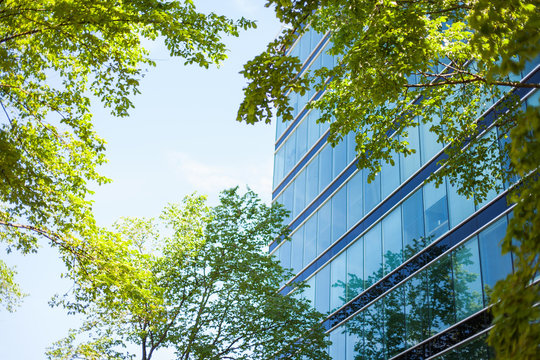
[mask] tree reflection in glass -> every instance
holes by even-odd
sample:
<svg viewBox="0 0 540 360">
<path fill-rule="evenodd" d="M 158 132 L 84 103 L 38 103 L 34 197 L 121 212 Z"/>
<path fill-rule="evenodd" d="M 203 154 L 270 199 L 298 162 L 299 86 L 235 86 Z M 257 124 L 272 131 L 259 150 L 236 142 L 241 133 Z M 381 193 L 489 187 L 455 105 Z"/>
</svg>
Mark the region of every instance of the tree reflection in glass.
<svg viewBox="0 0 540 360">
<path fill-rule="evenodd" d="M 419 272 L 403 284 L 369 306 L 346 323 L 341 331 L 345 331 L 347 340 L 347 359 L 381 359 L 390 358 L 434 335 L 444 330 L 456 322 L 481 309 L 483 305 L 478 245 L 477 238 L 473 239 Z M 350 273 L 351 267 L 347 267 L 348 271 L 346 281 L 340 280 L 333 284 L 334 289 L 341 289 L 344 299 L 350 300 L 362 292 L 366 288 L 374 284 L 387 272 L 401 264 L 401 252 L 395 253 L 388 251 L 384 255 L 383 265 L 369 275 L 365 274 L 365 283 L 358 274 Z M 411 241 L 402 252 L 407 258 L 417 253 L 431 242 L 430 238 L 422 238 Z"/>
</svg>

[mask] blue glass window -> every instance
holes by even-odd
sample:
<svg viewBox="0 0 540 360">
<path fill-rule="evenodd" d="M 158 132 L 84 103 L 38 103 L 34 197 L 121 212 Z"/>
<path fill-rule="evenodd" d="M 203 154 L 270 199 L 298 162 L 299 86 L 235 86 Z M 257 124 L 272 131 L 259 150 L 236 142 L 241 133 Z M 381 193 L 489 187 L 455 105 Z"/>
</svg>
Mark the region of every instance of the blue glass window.
<svg viewBox="0 0 540 360">
<path fill-rule="evenodd" d="M 287 269 L 291 267 L 291 241 L 287 240 L 288 241 L 284 241 L 282 245 L 280 246 L 279 259 L 282 267 Z"/>
<path fill-rule="evenodd" d="M 315 306 L 315 292 L 316 286 L 315 281 L 315 277 L 311 277 L 310 279 L 306 281 L 306 283 L 307 287 L 305 289 L 303 293 L 303 298 L 308 299 L 306 300 L 310 301 L 312 306 Z"/>
<path fill-rule="evenodd" d="M 368 171 L 364 170 L 362 172 L 363 177 L 364 199 L 364 210 L 366 214 L 370 212 L 381 200 L 380 191 L 381 186 L 380 185 L 380 174 L 376 175 L 375 179 L 369 184 L 367 180 L 368 176 Z"/>
<path fill-rule="evenodd" d="M 420 127 L 422 155 L 422 163 L 427 163 L 443 148 L 443 144 L 438 142 L 438 137 L 435 133 L 430 130 L 432 126 L 436 126 L 440 124 L 440 116 L 437 114 L 433 114 L 433 123 L 420 123 Z"/>
<path fill-rule="evenodd" d="M 328 50 L 330 49 L 330 46 L 326 46 L 324 50 L 323 49 L 322 61 L 322 65 L 327 68 L 331 70 L 334 66 L 334 58 L 332 55 L 328 54 Z"/>
<path fill-rule="evenodd" d="M 379 300 L 362 312 L 364 317 L 363 320 L 363 328 L 365 339 L 363 351 L 366 359 L 386 359 L 385 348 L 386 327 L 384 323 L 384 305 L 382 300 Z"/>
<path fill-rule="evenodd" d="M 346 360 L 356 360 L 361 358 L 363 345 L 363 328 L 359 325 L 360 321 L 356 320 L 363 314 L 360 314 L 355 317 L 353 326 L 349 326 L 347 322 L 344 327 L 346 328 Z"/>
<path fill-rule="evenodd" d="M 296 150 L 295 163 L 299 161 L 307 152 L 307 145 L 308 129 L 307 118 L 298 125 L 295 131 L 296 135 Z"/>
<path fill-rule="evenodd" d="M 414 194 L 402 203 L 403 233 L 404 260 L 412 256 L 424 247 L 425 242 L 424 237 L 423 207 L 422 200 L 422 191 L 418 190 Z"/>
<path fill-rule="evenodd" d="M 364 262 L 364 239 L 359 237 L 347 250 L 347 302 L 359 294 L 364 290 L 364 270 L 363 266 Z"/>
<path fill-rule="evenodd" d="M 311 29 L 311 43 L 310 47 L 314 50 L 322 39 L 324 35 L 324 34 L 316 32 L 315 30 Z"/>
<path fill-rule="evenodd" d="M 309 28 L 309 30 L 305 32 L 302 36 L 300 40 L 300 57 L 302 62 L 306 62 L 305 61 L 309 56 L 312 50 L 311 45 L 311 36 L 312 32 Z"/>
<path fill-rule="evenodd" d="M 319 171 L 319 163 L 317 158 L 309 163 L 305 171 L 307 172 L 306 183 L 306 205 L 315 199 L 319 192 L 319 179 L 318 175 Z"/>
<path fill-rule="evenodd" d="M 288 174 L 291 171 L 295 164 L 295 144 L 296 146 L 295 138 L 294 134 L 288 138 L 283 146 L 284 146 L 284 153 L 285 151 L 284 160 L 284 175 Z"/>
<path fill-rule="evenodd" d="M 282 198 L 283 204 L 286 210 L 290 211 L 287 221 L 293 220 L 292 219 L 292 214 L 294 198 L 292 197 L 294 196 L 293 191 L 294 187 L 292 186 L 288 186 L 283 192 Z"/>
<path fill-rule="evenodd" d="M 388 358 L 395 356 L 405 350 L 406 344 L 405 340 L 406 336 L 405 304 L 405 288 L 400 286 L 384 297 L 384 317 L 386 333 L 385 337 L 386 351 Z"/>
<path fill-rule="evenodd" d="M 333 343 L 330 347 L 330 351 L 329 353 L 332 359 L 345 359 L 346 341 L 345 332 L 340 328 L 339 328 L 330 333 L 330 341 Z"/>
<path fill-rule="evenodd" d="M 320 192 L 329 185 L 332 179 L 332 147 L 327 144 L 319 154 L 319 192 Z"/>
<path fill-rule="evenodd" d="M 457 193 L 457 184 L 451 185 L 450 181 L 447 181 L 447 186 L 448 194 L 450 226 L 452 228 L 471 215 L 474 211 L 474 201 L 472 198 L 468 199 L 464 196 Z"/>
<path fill-rule="evenodd" d="M 277 152 L 274 159 L 274 173 L 273 184 L 274 188 L 276 188 L 282 180 L 284 176 L 283 169 L 284 171 L 284 147 L 281 147 Z"/>
<path fill-rule="evenodd" d="M 408 347 L 413 346 L 427 338 L 429 335 L 429 317 L 430 313 L 429 304 L 429 281 L 428 272 L 424 270 L 415 275 L 415 276 L 405 283 L 406 299 L 406 323 L 407 345 Z"/>
<path fill-rule="evenodd" d="M 382 220 L 383 244 L 383 248 L 385 268 L 385 273 L 389 272 L 394 269 L 402 263 L 402 237 L 401 214 L 401 207 L 398 207 L 389 214 Z"/>
<path fill-rule="evenodd" d="M 347 164 L 347 146 L 345 139 L 337 144 L 333 149 L 333 178 L 337 177 L 343 170 Z"/>
<path fill-rule="evenodd" d="M 319 117 L 320 116 L 318 110 L 314 109 L 315 110 L 311 110 L 307 117 L 307 119 L 305 120 L 308 124 L 308 149 L 310 148 L 316 143 L 320 136 L 320 128 L 316 121 Z"/>
<path fill-rule="evenodd" d="M 350 228 L 355 224 L 361 219 L 363 215 L 362 192 L 362 172 L 360 171 L 354 174 L 350 179 L 347 184 L 347 227 Z"/>
<path fill-rule="evenodd" d="M 489 299 L 489 294 L 496 282 L 503 279 L 512 272 L 512 260 L 510 252 L 502 255 L 500 243 L 506 234 L 507 222 L 506 217 L 503 217 L 479 234 L 479 242 L 482 270 L 483 287 L 486 291 L 486 304 Z"/>
<path fill-rule="evenodd" d="M 310 263 L 311 261 L 315 259 L 317 252 L 317 217 L 318 216 L 314 215 L 305 222 L 304 227 L 304 252 L 303 265 L 304 267 Z"/>
<path fill-rule="evenodd" d="M 425 230 L 426 237 L 428 237 L 430 242 L 437 238 L 448 230 L 448 210 L 446 194 L 446 187 L 444 183 L 440 186 L 437 189 L 432 181 L 424 185 L 423 190 L 424 190 Z"/>
<path fill-rule="evenodd" d="M 324 314 L 329 312 L 330 300 L 330 266 L 326 266 L 315 275 L 316 282 L 315 289 L 315 308 L 320 312 Z"/>
<path fill-rule="evenodd" d="M 346 137 L 347 147 L 347 164 L 351 163 L 352 161 L 356 159 L 357 154 L 355 148 L 356 144 L 355 139 L 355 134 L 354 132 L 350 132 Z"/>
<path fill-rule="evenodd" d="M 346 265 L 347 255 L 344 251 L 336 258 L 330 263 L 331 271 L 331 278 L 330 301 L 330 307 L 331 311 L 335 311 L 345 303 L 346 297 L 346 273 L 347 269 Z"/>
<path fill-rule="evenodd" d="M 293 184 L 294 186 L 294 196 L 293 219 L 303 210 L 306 204 L 306 199 L 305 195 L 306 191 L 306 172 L 302 171 L 295 179 Z"/>
<path fill-rule="evenodd" d="M 364 266 L 366 287 L 368 287 L 382 277 L 382 255 L 381 232 L 381 224 L 379 223 L 364 235 L 365 254 L 364 261 L 365 261 Z"/>
<path fill-rule="evenodd" d="M 408 148 L 416 151 L 415 153 L 407 156 L 400 154 L 401 175 L 401 179 L 404 181 L 417 171 L 420 167 L 420 157 L 419 130 L 416 126 L 415 128 L 408 128 L 407 130 L 408 134 L 407 138 L 402 136 L 400 140 L 408 142 Z"/>
<path fill-rule="evenodd" d="M 452 267 L 451 255 L 447 255 L 442 258 L 430 266 L 426 271 L 429 279 L 430 321 L 429 335 L 433 335 L 447 328 L 451 325 L 455 323 L 455 316 L 454 293 Z"/>
<path fill-rule="evenodd" d="M 481 208 L 481 207 L 489 202 L 497 196 L 498 191 L 492 188 L 488 193 L 486 199 L 485 199 L 477 205 L 477 209 Z M 493 128 L 487 132 L 484 136 L 490 138 L 493 143 L 498 143 L 498 138 L 496 128 Z M 483 161 L 490 162 L 494 159 L 500 159 L 499 151 L 498 147 L 493 150 L 493 153 L 487 155 L 487 158 Z M 500 189 L 502 188 L 502 181 L 499 179 L 495 179 L 496 186 Z M 484 176 L 491 177 L 490 171 L 488 167 L 484 167 L 485 171 Z"/>
<path fill-rule="evenodd" d="M 454 277 L 454 285 L 456 309 L 456 320 L 458 321 L 469 316 L 483 308 L 482 287 L 480 269 L 480 261 L 477 238 L 475 237 L 465 244 L 461 246 L 452 253 Z"/>
<path fill-rule="evenodd" d="M 382 198 L 385 198 L 400 185 L 399 156 L 394 153 L 393 158 L 395 165 L 388 164 L 383 162 L 382 167 L 381 173 L 382 191 Z"/>
<path fill-rule="evenodd" d="M 298 274 L 303 267 L 304 240 L 304 227 L 300 227 L 291 237 L 292 238 L 291 261 L 291 266 L 295 274 Z"/>
<path fill-rule="evenodd" d="M 332 242 L 336 241 L 337 239 L 345 233 L 347 226 L 347 216 L 346 212 L 347 208 L 347 189 L 343 185 L 331 199 L 332 205 Z"/>
<path fill-rule="evenodd" d="M 318 221 L 318 228 L 317 251 L 317 255 L 321 254 L 325 250 L 330 246 L 331 242 L 331 201 L 327 201 L 319 210 L 317 213 Z"/>
</svg>

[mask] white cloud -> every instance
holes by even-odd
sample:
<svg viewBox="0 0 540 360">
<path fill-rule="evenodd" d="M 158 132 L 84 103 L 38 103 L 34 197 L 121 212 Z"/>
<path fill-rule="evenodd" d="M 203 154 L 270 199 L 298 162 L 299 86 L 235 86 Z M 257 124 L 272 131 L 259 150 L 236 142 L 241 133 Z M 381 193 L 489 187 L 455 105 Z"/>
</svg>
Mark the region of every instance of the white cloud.
<svg viewBox="0 0 540 360">
<path fill-rule="evenodd" d="M 217 164 L 208 162 L 204 162 L 195 158 L 189 154 L 176 152 L 169 154 L 169 163 L 176 177 L 190 186 L 192 191 L 196 191 L 209 196 L 210 201 L 215 200 L 221 190 L 239 185 L 240 187 L 248 186 L 260 196 L 265 202 L 269 203 L 271 198 L 272 174 L 272 162 L 271 158 L 256 163 Z"/>
</svg>

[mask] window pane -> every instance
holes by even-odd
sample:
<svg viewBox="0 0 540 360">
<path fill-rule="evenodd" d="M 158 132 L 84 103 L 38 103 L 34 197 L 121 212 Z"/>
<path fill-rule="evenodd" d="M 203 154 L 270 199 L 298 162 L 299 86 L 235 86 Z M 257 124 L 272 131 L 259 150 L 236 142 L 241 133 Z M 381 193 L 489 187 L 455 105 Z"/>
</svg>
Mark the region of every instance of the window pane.
<svg viewBox="0 0 540 360">
<path fill-rule="evenodd" d="M 457 321 L 465 318 L 483 308 L 482 289 L 480 270 L 480 262 L 477 238 L 475 237 L 457 249 L 453 253 L 454 287 L 455 292 L 456 312 Z"/>
<path fill-rule="evenodd" d="M 382 220 L 384 262 L 385 264 L 385 273 L 387 273 L 394 269 L 402 263 L 402 237 L 401 214 L 401 207 L 397 207 L 388 215 Z"/>
<path fill-rule="evenodd" d="M 305 231 L 304 236 L 304 250 L 303 267 L 310 263 L 311 261 L 315 259 L 316 255 L 317 233 L 317 218 L 316 214 L 309 218 L 303 226 Z"/>
<path fill-rule="evenodd" d="M 498 195 L 498 190 L 493 189 L 488 192 L 486 199 L 477 205 L 477 209 L 481 208 L 484 205 L 488 203 L 492 200 Z M 486 133 L 483 137 L 489 138 L 491 142 L 498 144 L 498 138 L 496 128 L 493 128 Z M 485 159 L 486 162 L 492 161 L 491 159 L 500 159 L 499 151 L 498 147 L 494 147 L 493 151 L 488 152 Z M 500 189 L 502 189 L 502 182 L 499 178 L 495 180 L 496 186 Z M 490 170 L 486 167 L 484 167 L 484 175 L 491 178 Z"/>
<path fill-rule="evenodd" d="M 428 268 L 427 273 L 429 277 L 430 297 L 430 324 L 429 335 L 433 335 L 447 328 L 455 322 L 454 291 L 453 286 L 452 265 L 451 256 L 446 255 Z"/>
<path fill-rule="evenodd" d="M 383 301 L 379 300 L 365 310 L 363 311 L 364 319 L 363 326 L 365 338 L 366 340 L 364 344 L 364 354 L 367 359 L 385 359 L 385 332 L 386 328 L 384 322 L 384 308 Z"/>
<path fill-rule="evenodd" d="M 385 341 L 387 354 L 389 358 L 401 353 L 406 347 L 405 338 L 406 334 L 405 329 L 405 298 L 404 287 L 400 286 L 388 294 L 384 299 L 386 337 Z"/>
<path fill-rule="evenodd" d="M 286 240 L 280 247 L 280 253 L 279 257 L 280 261 L 282 267 L 287 269 L 291 267 L 291 241 Z"/>
<path fill-rule="evenodd" d="M 364 261 L 364 239 L 360 238 L 355 241 L 346 251 L 347 255 L 347 301 L 348 301 L 355 297 L 363 291 L 364 287 L 364 271 L 363 267 Z"/>
<path fill-rule="evenodd" d="M 330 246 L 331 242 L 331 201 L 327 201 L 319 210 L 317 214 L 318 218 L 318 225 L 319 229 L 318 233 L 317 250 L 317 255 L 321 254 L 325 250 Z"/>
<path fill-rule="evenodd" d="M 401 174 L 401 179 L 404 181 L 417 171 L 420 167 L 420 157 L 419 136 L 419 132 L 418 128 L 408 128 L 408 137 L 401 137 L 400 141 L 407 141 L 409 149 L 413 149 L 417 151 L 413 154 L 409 155 L 405 157 L 402 153 L 400 156 Z"/>
<path fill-rule="evenodd" d="M 306 204 L 305 200 L 306 184 L 306 171 L 301 171 L 294 181 L 294 203 L 293 218 L 295 218 L 304 208 Z"/>
<path fill-rule="evenodd" d="M 294 187 L 292 186 L 288 186 L 284 191 L 282 196 L 283 204 L 286 210 L 290 211 L 288 218 L 286 219 L 286 223 L 292 220 L 293 200 L 293 191 Z"/>
<path fill-rule="evenodd" d="M 326 266 L 315 275 L 316 280 L 315 302 L 315 306 L 318 311 L 324 314 L 329 312 L 330 308 L 329 309 L 330 281 L 330 266 Z"/>
<path fill-rule="evenodd" d="M 284 146 L 285 150 L 284 164 L 284 175 L 288 174 L 292 169 L 295 163 L 295 136 L 293 133 L 286 141 Z"/>
<path fill-rule="evenodd" d="M 361 219 L 363 215 L 362 200 L 362 172 L 360 171 L 355 173 L 352 178 L 348 181 L 347 186 L 347 227 L 350 228 L 355 224 Z"/>
<path fill-rule="evenodd" d="M 319 154 L 319 192 L 320 192 L 329 185 L 332 179 L 332 149 L 330 145 L 326 145 L 323 149 Z"/>
<path fill-rule="evenodd" d="M 345 233 L 347 224 L 346 222 L 347 218 L 346 213 L 347 205 L 346 200 L 347 190 L 345 186 L 339 189 L 337 193 L 333 196 L 331 200 L 332 204 L 332 242 L 336 241 L 337 239 Z"/>
<path fill-rule="evenodd" d="M 447 231 L 448 231 L 448 211 L 446 195 L 446 187 L 444 183 L 437 189 L 432 181 L 424 185 L 423 190 L 424 190 L 425 214 L 425 232 L 429 242 L 431 242 Z"/>
<path fill-rule="evenodd" d="M 324 34 L 316 32 L 317 31 L 312 30 L 311 35 L 311 48 L 314 49 L 316 48 L 319 43 L 322 39 Z"/>
<path fill-rule="evenodd" d="M 363 314 L 359 314 L 352 320 L 345 324 L 346 330 L 346 360 L 354 360 L 361 359 L 362 352 L 363 346 L 363 329 L 358 318 Z"/>
<path fill-rule="evenodd" d="M 334 58 L 333 56 L 328 54 L 328 49 L 331 47 L 327 45 L 325 49 L 323 51 L 323 58 L 322 63 L 323 61 L 323 66 L 329 69 L 333 68 L 334 66 Z"/>
<path fill-rule="evenodd" d="M 457 184 L 451 185 L 449 181 L 447 181 L 449 208 L 450 227 L 453 228 L 469 216 L 475 211 L 474 206 L 474 201 L 472 198 L 468 199 L 464 196 L 457 193 Z"/>
<path fill-rule="evenodd" d="M 313 277 L 306 281 L 306 283 L 307 287 L 305 289 L 303 295 L 304 298 L 311 302 L 311 304 L 314 308 L 315 304 L 315 277 Z"/>
<path fill-rule="evenodd" d="M 382 257 L 381 234 L 381 224 L 377 223 L 364 237 L 365 251 L 365 272 L 366 288 L 368 287 L 382 277 Z"/>
<path fill-rule="evenodd" d="M 424 237 L 423 208 L 422 199 L 422 191 L 418 190 L 402 204 L 403 234 L 404 256 L 404 260 L 411 257 L 424 247 L 425 244 Z"/>
<path fill-rule="evenodd" d="M 311 52 L 311 31 L 307 31 L 307 32 L 303 34 L 300 40 L 300 57 L 302 62 L 305 62 Z"/>
<path fill-rule="evenodd" d="M 355 139 L 355 134 L 354 132 L 350 132 L 346 137 L 347 147 L 347 162 L 348 164 L 352 162 L 356 157 L 356 152 L 355 148 L 356 144 Z"/>
<path fill-rule="evenodd" d="M 337 177 L 345 167 L 347 163 L 347 152 L 346 141 L 342 139 L 333 149 L 333 178 Z"/>
<path fill-rule="evenodd" d="M 383 162 L 381 174 L 382 190 L 382 198 L 386 197 L 400 185 L 399 156 L 394 153 L 393 158 L 395 165 L 388 164 Z"/>
<path fill-rule="evenodd" d="M 333 343 L 330 347 L 330 354 L 331 358 L 336 360 L 345 358 L 345 334 L 343 328 L 339 328 L 330 333 L 330 341 Z"/>
<path fill-rule="evenodd" d="M 434 114 L 432 123 L 420 123 L 420 128 L 422 151 L 422 163 L 426 163 L 434 157 L 442 148 L 442 144 L 437 142 L 437 135 L 430 130 L 431 126 L 435 126 L 440 124 L 440 116 Z"/>
<path fill-rule="evenodd" d="M 491 358 L 488 354 L 488 347 L 486 341 L 486 335 L 482 335 L 477 337 L 471 341 L 454 349 L 449 352 L 435 358 L 432 360 L 461 360 L 465 359 L 476 360 L 487 360 Z"/>
<path fill-rule="evenodd" d="M 506 217 L 505 216 L 479 234 L 479 241 L 482 270 L 483 287 L 486 291 L 486 304 L 489 300 L 489 292 L 498 280 L 504 279 L 508 274 L 512 272 L 512 261 L 510 253 L 502 255 L 500 242 L 506 234 L 507 222 Z"/>
<path fill-rule="evenodd" d="M 330 308 L 332 312 L 336 310 L 340 307 L 345 303 L 346 296 L 346 262 L 347 256 L 346 252 L 344 252 L 341 254 L 330 263 L 331 269 L 331 278 L 330 301 Z"/>
<path fill-rule="evenodd" d="M 364 210 L 366 214 L 370 212 L 380 201 L 380 174 L 377 175 L 374 180 L 369 184 L 367 180 L 368 176 L 368 171 L 362 171 L 363 177 L 363 186 L 365 191 L 364 194 Z"/>
<path fill-rule="evenodd" d="M 415 345 L 427 338 L 429 333 L 429 279 L 427 271 L 424 270 L 417 274 L 405 284 L 406 298 L 406 322 L 407 344 L 408 347 Z"/>
<path fill-rule="evenodd" d="M 318 191 L 319 187 L 318 180 L 318 171 L 319 173 L 318 163 L 317 159 L 315 159 L 309 163 L 305 171 L 307 172 L 306 183 L 306 204 L 308 204 L 315 199 L 319 192 Z"/>
<path fill-rule="evenodd" d="M 307 149 L 307 142 L 308 128 L 307 119 L 304 119 L 298 126 L 296 130 L 296 152 L 295 163 L 299 161 L 306 153 Z"/>
<path fill-rule="evenodd" d="M 284 172 L 284 147 L 281 147 L 276 154 L 274 160 L 274 188 L 277 187 L 282 180 L 284 175 L 283 170 Z"/>
<path fill-rule="evenodd" d="M 319 130 L 319 126 L 316 122 L 319 116 L 319 114 L 316 110 L 313 110 L 308 114 L 308 118 L 304 121 L 307 121 L 308 125 L 308 149 L 312 147 L 317 141 L 318 140 L 320 135 Z"/>
<path fill-rule="evenodd" d="M 304 227 L 300 227 L 291 237 L 292 238 L 291 261 L 291 266 L 295 274 L 298 274 L 302 268 L 303 263 L 304 231 Z"/>
</svg>

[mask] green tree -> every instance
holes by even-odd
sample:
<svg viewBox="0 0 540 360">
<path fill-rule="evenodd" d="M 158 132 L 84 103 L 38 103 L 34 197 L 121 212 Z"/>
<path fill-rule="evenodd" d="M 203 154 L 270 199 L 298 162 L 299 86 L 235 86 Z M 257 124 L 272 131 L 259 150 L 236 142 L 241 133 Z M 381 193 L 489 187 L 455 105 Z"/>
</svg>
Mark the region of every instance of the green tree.
<svg viewBox="0 0 540 360">
<path fill-rule="evenodd" d="M 267 0 L 267 6 L 276 6 L 276 16 L 293 27 L 268 46 L 267 50 L 245 65 L 243 73 L 249 82 L 245 89 L 245 98 L 239 109 L 237 120 L 249 123 L 271 122 L 274 107 L 278 119 L 289 121 L 293 117 L 287 92 L 291 91 L 303 94 L 310 89 L 325 91 L 324 96 L 307 106 L 321 110 L 321 121 L 330 123 L 329 142 L 334 146 L 349 133 L 354 132 L 360 167 L 369 169 L 371 179 L 380 171 L 383 163 L 394 164 L 393 156 L 400 154 L 406 156 L 416 152 L 407 142 L 408 133 L 419 126 L 430 131 L 429 135 L 444 147 L 448 157 L 441 161 L 442 168 L 429 179 L 440 185 L 446 177 L 463 194 L 481 203 L 491 193 L 503 190 L 506 184 L 519 182 L 509 198 L 516 206 L 503 245 L 503 252 L 513 251 L 516 259 L 515 273 L 495 287 L 493 295 L 494 330 L 490 333 L 489 341 L 501 359 L 535 359 L 539 357 L 540 320 L 540 293 L 538 283 L 530 285 L 540 272 L 540 186 L 537 180 L 540 161 L 540 105 L 534 102 L 524 111 L 512 88 L 539 89 L 540 83 L 520 82 L 516 76 L 532 61 L 537 61 L 540 53 L 540 12 L 536 0 L 476 0 L 466 1 L 444 0 L 307 0 L 303 1 Z M 327 52 L 339 58 L 338 65 L 297 76 L 301 66 L 299 59 L 284 55 L 283 51 L 309 27 L 320 33 L 330 33 L 332 46 Z M 493 103 L 497 103 L 495 129 L 489 129 L 476 119 Z"/>
<path fill-rule="evenodd" d="M 149 360 L 159 348 L 174 347 L 177 359 L 328 359 L 325 335 L 320 322 L 324 316 L 311 308 L 308 301 L 278 294 L 279 285 L 292 276 L 265 252 L 267 244 L 285 231 L 281 224 L 287 212 L 279 207 L 267 207 L 251 190 L 241 196 L 235 188 L 222 192 L 219 205 L 212 208 L 206 206 L 204 196 L 188 196 L 181 205 L 171 204 L 164 209 L 159 220 L 125 219 L 116 226 L 117 233 L 108 235 L 114 238 L 112 249 L 104 255 L 114 263 L 119 262 L 117 273 L 103 273 L 99 267 L 76 267 L 69 274 L 76 284 L 71 294 L 56 299 L 56 303 L 86 317 L 82 329 L 72 331 L 66 338 L 56 343 L 48 352 L 48 359 L 124 359 L 133 357 L 122 348 L 131 343 L 141 349 L 140 359 Z"/>
<path fill-rule="evenodd" d="M 245 19 L 233 20 L 214 13 L 204 14 L 197 11 L 193 1 L 133 0 L 1 0 L 0 5 L 0 101 L 7 120 L 0 122 L 0 240 L 9 251 L 18 250 L 24 253 L 36 251 L 38 239 L 43 238 L 58 248 L 69 267 L 74 261 L 91 262 L 92 240 L 98 239 L 91 209 L 89 183 L 103 184 L 109 180 L 97 173 L 96 168 L 105 162 L 105 142 L 94 132 L 90 110 L 91 99 L 97 99 L 116 116 L 126 116 L 133 104 L 129 97 L 138 93 L 139 82 L 147 68 L 155 65 L 142 43 L 146 40 L 163 41 L 171 55 L 184 58 L 187 63 L 207 67 L 226 58 L 226 48 L 221 40 L 224 35 L 238 36 L 239 30 L 254 27 L 254 23 Z M 11 273 L 1 271 L 2 284 L 8 284 Z M 16 297 L 17 293 L 2 285 L 2 290 Z M 6 264 L 0 260 L 3 270 Z"/>
</svg>

